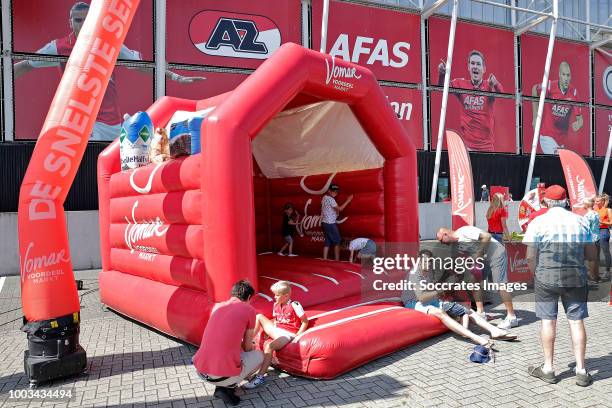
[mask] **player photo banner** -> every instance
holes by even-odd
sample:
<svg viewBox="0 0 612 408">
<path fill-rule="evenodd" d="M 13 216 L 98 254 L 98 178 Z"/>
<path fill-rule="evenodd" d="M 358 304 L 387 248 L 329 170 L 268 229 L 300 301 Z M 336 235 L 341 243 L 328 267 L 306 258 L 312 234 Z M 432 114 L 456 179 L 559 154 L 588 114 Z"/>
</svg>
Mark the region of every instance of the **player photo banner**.
<svg viewBox="0 0 612 408">
<path fill-rule="evenodd" d="M 561 40 L 556 40 L 550 68 L 549 82 L 546 92 L 546 98 L 570 101 L 588 102 L 589 94 L 589 49 L 587 45 Z M 522 94 L 531 96 L 539 97 L 547 52 L 548 37 L 531 34 L 527 34 L 520 37 L 521 44 Z"/>
<path fill-rule="evenodd" d="M 190 71 L 186 70 L 172 70 L 178 74 L 186 76 L 195 75 L 200 75 L 206 77 L 206 80 L 186 86 L 167 79 L 166 82 L 166 95 L 186 99 L 199 100 L 208 98 L 228 92 L 233 90 L 248 77 L 248 74 L 224 72 Z"/>
<path fill-rule="evenodd" d="M 454 130 L 462 139 L 467 149 L 471 151 L 517 153 L 515 127 L 516 123 L 515 104 L 512 98 L 504 98 L 499 95 L 491 94 L 478 94 L 450 91 L 448 99 L 446 122 L 446 128 Z M 431 134 L 436 134 L 439 125 L 442 91 L 431 91 Z"/>
<path fill-rule="evenodd" d="M 456 29 L 450 87 L 487 92 L 515 94 L 514 60 L 514 43 L 512 31 L 494 28 L 472 23 L 458 22 Z M 442 18 L 430 18 L 429 22 L 430 72 L 430 85 L 443 86 L 450 26 L 450 20 Z"/>
<path fill-rule="evenodd" d="M 595 103 L 605 105 L 612 106 L 612 49 L 596 49 L 594 52 L 594 89 Z"/>
<path fill-rule="evenodd" d="M 113 75 L 103 99 L 90 140 L 94 141 L 112 141 L 119 135 L 123 113 L 128 113 L 132 114 L 140 110 L 144 110 L 153 103 L 154 77 L 152 69 L 133 69 L 123 66 L 116 66 Z M 35 140 L 39 133 L 63 72 L 63 66 L 58 66 L 53 68 L 37 69 L 15 80 L 14 84 L 15 94 L 14 100 L 15 118 L 15 140 Z M 178 84 L 177 87 L 182 89 L 192 87 L 193 85 Z"/>
<path fill-rule="evenodd" d="M 326 46 L 326 52 L 337 57 L 369 68 L 375 75 L 376 79 L 406 83 L 421 83 L 420 17 L 414 14 L 372 6 L 360 5 L 331 0 L 329 8 L 328 28 Z M 316 50 L 320 50 L 323 0 L 312 0 L 312 47 Z"/>
<path fill-rule="evenodd" d="M 612 109 L 600 108 L 595 108 L 595 145 L 596 149 L 595 154 L 600 157 L 605 156 L 607 148 L 610 132 L 612 129 Z"/>
<path fill-rule="evenodd" d="M 587 198 L 593 198 L 597 193 L 597 188 L 590 167 L 582 157 L 572 151 L 564 149 L 560 149 L 558 153 L 560 158 L 566 181 L 570 203 L 572 211 L 580 215 L 584 215 L 587 211 L 582 207 L 583 201 Z"/>
<path fill-rule="evenodd" d="M 417 149 L 423 149 L 423 128 L 422 105 L 422 95 L 420 90 L 408 88 L 381 86 L 391 106 L 396 113 L 402 125 L 410 136 L 414 144 Z"/>
<path fill-rule="evenodd" d="M 554 103 L 546 102 L 544 106 L 539 142 L 537 148 L 537 154 L 557 154 L 558 149 L 566 148 L 584 156 L 590 156 L 590 130 L 589 123 L 590 117 L 588 105 L 567 104 L 560 101 Z M 523 154 L 530 154 L 531 150 L 538 104 L 538 100 L 531 100 L 523 99 L 522 103 L 523 111 Z"/>
<path fill-rule="evenodd" d="M 166 57 L 169 62 L 202 65 L 255 69 L 284 43 L 288 42 L 301 43 L 301 5 L 299 1 L 274 0 L 261 1 L 241 0 L 183 0 L 167 2 L 167 38 Z"/>
<path fill-rule="evenodd" d="M 446 132 L 450 170 L 451 195 L 452 213 L 452 229 L 455 230 L 463 226 L 469 225 L 470 226 L 474 225 L 474 196 L 473 179 L 470 158 L 467 150 L 461 138 L 455 132 L 447 130 Z"/>
<path fill-rule="evenodd" d="M 13 26 L 13 51 L 18 52 L 51 55 L 69 56 L 71 48 L 63 47 L 61 42 L 74 43 L 75 39 L 74 33 L 78 31 L 83 23 L 83 4 L 89 5 L 92 0 L 28 0 L 28 1 L 11 1 Z M 153 61 L 153 1 L 144 1 L 139 6 L 126 37 L 125 46 L 134 52 L 138 54 L 138 58 L 124 58 L 120 55 L 119 59 L 137 59 L 147 61 Z"/>
</svg>

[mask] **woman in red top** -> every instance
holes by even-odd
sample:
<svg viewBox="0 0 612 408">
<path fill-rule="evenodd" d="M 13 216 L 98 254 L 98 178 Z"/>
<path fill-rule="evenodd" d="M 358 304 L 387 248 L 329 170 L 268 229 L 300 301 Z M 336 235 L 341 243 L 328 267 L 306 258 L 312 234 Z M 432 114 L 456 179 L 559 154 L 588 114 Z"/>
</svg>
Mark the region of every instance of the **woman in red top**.
<svg viewBox="0 0 612 408">
<path fill-rule="evenodd" d="M 501 243 L 509 236 L 506 222 L 508 215 L 507 211 L 504 206 L 504 197 L 502 193 L 497 193 L 492 196 L 489 208 L 487 211 L 486 216 L 488 223 L 488 232 L 492 235 L 494 239 Z"/>
<path fill-rule="evenodd" d="M 600 236 L 599 247 L 601 251 L 603 251 L 605 262 L 606 272 L 609 272 L 612 261 L 609 244 L 610 238 L 610 233 L 609 229 L 612 224 L 612 209 L 608 208 L 609 201 L 609 197 L 606 193 L 596 196 L 595 203 L 595 207 L 600 217 Z"/>
</svg>

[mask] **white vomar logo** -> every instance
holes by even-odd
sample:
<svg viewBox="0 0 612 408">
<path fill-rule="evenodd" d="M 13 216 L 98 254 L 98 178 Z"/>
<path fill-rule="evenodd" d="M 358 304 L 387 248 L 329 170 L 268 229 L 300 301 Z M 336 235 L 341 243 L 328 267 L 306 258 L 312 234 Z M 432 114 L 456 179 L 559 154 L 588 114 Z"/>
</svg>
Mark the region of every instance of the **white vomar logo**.
<svg viewBox="0 0 612 408">
<path fill-rule="evenodd" d="M 332 79 L 340 79 L 338 78 L 347 79 L 353 79 L 351 78 L 360 79 L 361 75 L 356 73 L 356 67 L 341 67 L 335 65 L 335 58 L 331 57 L 330 59 L 325 58 L 326 66 L 326 84 L 330 83 Z M 331 67 L 329 61 L 331 59 Z"/>
<path fill-rule="evenodd" d="M 30 258 L 30 252 L 34 247 L 34 243 L 30 242 L 26 249 L 22 267 L 21 278 L 23 283 L 27 277 L 29 280 L 33 272 L 38 272 L 43 269 L 62 263 L 69 262 L 70 258 L 66 255 L 66 251 L 63 249 L 59 251 L 44 255 L 32 258 Z"/>
<path fill-rule="evenodd" d="M 511 259 L 511 263 L 510 270 L 514 272 L 521 272 L 519 273 L 529 272 L 529 268 L 528 261 L 527 259 L 519 255 L 518 251 L 517 253 L 515 253 Z"/>
<path fill-rule="evenodd" d="M 321 227 L 321 214 L 311 215 L 308 214 L 308 209 L 312 202 L 312 199 L 308 199 L 305 204 L 304 209 L 304 214 L 296 226 L 296 229 L 300 235 L 308 235 L 307 232 L 312 229 Z M 346 221 L 349 217 L 345 217 L 336 221 L 337 224 L 341 224 Z"/>
<path fill-rule="evenodd" d="M 457 202 L 458 208 L 452 213 L 458 216 L 467 217 L 465 211 L 471 203 L 471 198 L 466 201 L 465 198 L 466 191 L 465 190 L 465 176 L 462 171 L 458 166 L 457 171 L 457 180 L 458 178 L 457 187 Z"/>
<path fill-rule="evenodd" d="M 309 215 L 308 212 L 309 207 L 312 203 L 312 199 L 309 198 L 306 202 L 304 208 L 304 212 L 302 218 L 298 221 L 298 225 L 296 225 L 296 229 L 300 235 L 312 235 L 307 232 L 315 228 L 320 228 L 321 224 L 321 214 L 319 213 L 315 215 Z M 307 176 L 303 176 L 300 181 L 301 188 L 307 193 L 313 195 L 322 195 L 327 192 L 333 180 L 337 173 L 332 173 L 327 180 L 321 189 L 315 190 L 308 188 L 305 183 Z M 345 217 L 336 221 L 337 225 L 346 221 L 349 217 Z M 314 235 L 312 239 L 315 239 Z"/>
<path fill-rule="evenodd" d="M 135 212 L 139 202 L 135 201 L 132 210 L 132 222 L 126 216 L 125 219 L 128 224 L 125 231 L 124 237 L 126 245 L 130 249 L 132 254 L 136 250 L 147 252 L 157 252 L 154 248 L 140 246 L 136 244 L 143 239 L 147 239 L 153 236 L 161 237 L 165 235 L 169 228 L 169 226 L 163 228 L 163 223 L 159 217 L 154 220 L 146 220 L 142 223 L 138 223 L 135 218 Z"/>
<path fill-rule="evenodd" d="M 329 188 L 331 184 L 333 179 L 337 173 L 332 173 L 329 177 L 327 181 L 324 185 L 320 190 L 312 190 L 308 188 L 305 184 L 305 181 L 308 176 L 303 176 L 300 181 L 300 185 L 301 187 L 306 193 L 314 195 L 321 195 L 325 193 Z"/>
</svg>

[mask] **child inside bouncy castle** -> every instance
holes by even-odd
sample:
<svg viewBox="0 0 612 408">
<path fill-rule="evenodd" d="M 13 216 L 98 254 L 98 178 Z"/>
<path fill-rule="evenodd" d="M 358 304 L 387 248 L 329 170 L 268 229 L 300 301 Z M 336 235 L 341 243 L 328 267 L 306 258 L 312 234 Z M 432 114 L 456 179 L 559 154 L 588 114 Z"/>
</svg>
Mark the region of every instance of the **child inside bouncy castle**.
<svg viewBox="0 0 612 408">
<path fill-rule="evenodd" d="M 355 238 L 351 240 L 343 239 L 341 246 L 346 249 L 350 250 L 349 257 L 349 263 L 352 263 L 357 260 L 361 261 L 362 265 L 366 263 L 375 257 L 377 248 L 376 244 L 372 239 L 366 238 L 360 237 L 362 238 Z"/>
<path fill-rule="evenodd" d="M 285 243 L 281 249 L 279 250 L 278 255 L 285 256 L 283 251 L 288 248 L 287 256 L 293 257 L 298 255 L 293 253 L 293 247 L 294 241 L 293 236 L 295 235 L 296 227 L 299 221 L 299 213 L 295 209 L 292 203 L 286 203 L 284 206 L 284 211 L 282 225 L 282 233 L 283 239 Z"/>
<path fill-rule="evenodd" d="M 270 289 L 274 295 L 275 301 L 273 308 L 273 319 L 271 320 L 261 314 L 256 315 L 256 322 L 254 330 L 256 336 L 261 328 L 268 338 L 264 344 L 264 360 L 259 371 L 254 378 L 243 386 L 243 388 L 252 389 L 260 386 L 265 383 L 265 375 L 271 363 L 273 352 L 281 349 L 298 336 L 305 332 L 308 327 L 309 323 L 302 306 L 299 302 L 291 300 L 291 288 L 289 282 L 285 281 L 278 281 L 272 285 Z"/>
</svg>

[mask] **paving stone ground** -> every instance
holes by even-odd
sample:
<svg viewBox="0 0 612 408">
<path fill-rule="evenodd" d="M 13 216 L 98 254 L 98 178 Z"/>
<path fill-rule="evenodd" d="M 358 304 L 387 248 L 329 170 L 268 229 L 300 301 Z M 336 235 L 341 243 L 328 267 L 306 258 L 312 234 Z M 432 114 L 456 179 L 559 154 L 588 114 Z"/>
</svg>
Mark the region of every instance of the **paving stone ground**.
<svg viewBox="0 0 612 408">
<path fill-rule="evenodd" d="M 612 407 L 612 307 L 604 303 L 589 304 L 591 316 L 586 322 L 588 336 L 587 365 L 596 382 L 589 388 L 580 388 L 574 384 L 572 365 L 573 358 L 565 317 L 559 319 L 556 355 L 556 368 L 562 379 L 557 385 L 549 385 L 529 377 L 525 368 L 530 364 L 539 363 L 542 357 L 537 332 L 539 324 L 533 312 L 533 303 L 520 302 L 515 305 L 523 324 L 512 331 L 521 337 L 521 343 L 499 343 L 495 364 L 479 365 L 467 361 L 472 345 L 457 337 L 447 334 L 430 339 L 374 361 L 334 380 L 320 381 L 292 377 L 277 371 L 271 371 L 265 388 L 244 393 L 241 407 L 425 407 L 437 406 L 458 407 Z M 18 277 L 8 277 L 0 294 L 0 407 L 137 407 L 224 407 L 224 402 L 211 398 L 214 388 L 199 379 L 189 361 L 196 348 L 170 338 L 103 308 L 99 301 L 97 289 L 97 271 L 83 271 L 76 274 L 78 279 L 85 279 L 85 289 L 81 291 L 82 309 L 81 343 L 88 353 L 88 373 L 82 377 L 54 383 L 53 387 L 73 388 L 76 396 L 70 401 L 37 401 L 25 399 L 10 399 L 11 390 L 28 390 L 28 383 L 23 371 L 23 352 L 26 347 L 25 334 L 19 331 L 21 314 Z M 497 306 L 491 311 L 501 317 L 502 309 Z"/>
</svg>

